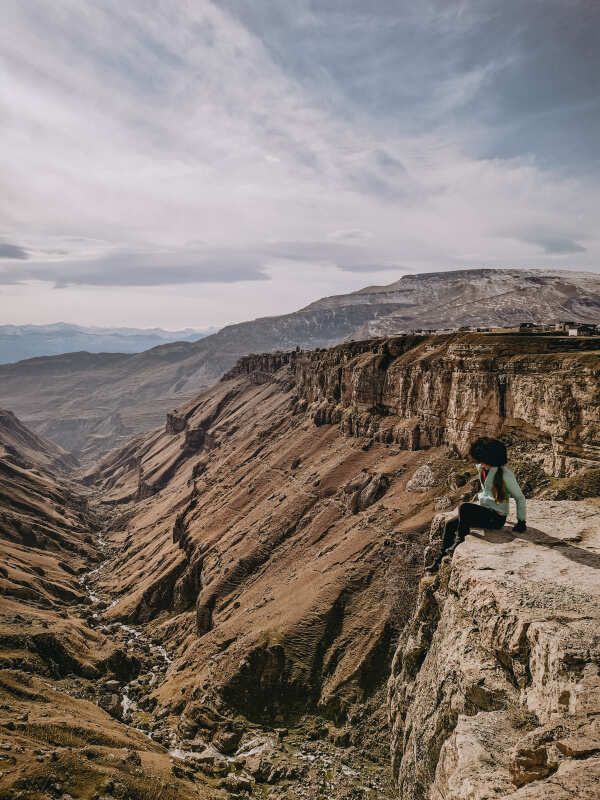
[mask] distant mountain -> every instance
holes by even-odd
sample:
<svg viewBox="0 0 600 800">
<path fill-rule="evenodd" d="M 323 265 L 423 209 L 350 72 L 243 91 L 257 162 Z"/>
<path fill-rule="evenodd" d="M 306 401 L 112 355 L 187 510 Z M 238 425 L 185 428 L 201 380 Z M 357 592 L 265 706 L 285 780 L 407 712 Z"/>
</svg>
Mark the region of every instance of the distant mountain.
<svg viewBox="0 0 600 800">
<path fill-rule="evenodd" d="M 27 424 L 85 460 L 126 441 L 130 436 L 159 424 L 166 412 L 214 383 L 244 354 L 282 349 L 327 347 L 346 339 L 359 339 L 422 328 L 445 328 L 466 325 L 505 325 L 526 321 L 553 321 L 564 319 L 585 322 L 600 321 L 600 274 L 579 272 L 503 269 L 479 269 L 408 275 L 387 286 L 372 286 L 351 294 L 324 298 L 294 313 L 232 325 L 196 342 L 176 342 L 131 355 L 76 353 L 48 358 L 39 358 L 0 367 L 0 404 L 15 411 Z"/>
<path fill-rule="evenodd" d="M 0 364 L 11 363 L 38 356 L 55 355 L 78 351 L 85 351 L 93 353 L 138 353 L 164 343 L 179 341 L 194 342 L 215 331 L 215 329 L 201 331 L 190 329 L 175 331 L 168 331 L 156 328 L 150 329 L 87 327 L 60 322 L 48 325 L 0 325 Z"/>
</svg>

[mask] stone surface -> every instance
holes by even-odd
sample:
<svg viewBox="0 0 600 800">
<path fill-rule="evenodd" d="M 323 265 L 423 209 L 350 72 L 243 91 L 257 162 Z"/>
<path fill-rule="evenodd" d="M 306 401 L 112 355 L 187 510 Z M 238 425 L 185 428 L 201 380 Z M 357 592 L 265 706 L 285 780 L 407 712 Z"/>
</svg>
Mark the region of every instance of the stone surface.
<svg viewBox="0 0 600 800">
<path fill-rule="evenodd" d="M 402 800 L 481 800 L 492 797 L 536 799 L 597 796 L 600 791 L 600 758 L 598 718 L 600 705 L 600 500 L 574 501 L 534 501 L 529 501 L 528 532 L 516 535 L 507 527 L 498 532 L 474 533 L 457 549 L 451 564 L 443 566 L 437 578 L 423 580 L 416 610 L 402 637 L 395 659 L 389 689 L 393 763 Z M 440 526 L 433 526 L 434 539 Z"/>
<path fill-rule="evenodd" d="M 410 480 L 407 484 L 407 490 L 413 492 L 426 492 L 434 486 L 436 481 L 435 476 L 431 468 L 427 463 L 417 469 Z"/>
</svg>

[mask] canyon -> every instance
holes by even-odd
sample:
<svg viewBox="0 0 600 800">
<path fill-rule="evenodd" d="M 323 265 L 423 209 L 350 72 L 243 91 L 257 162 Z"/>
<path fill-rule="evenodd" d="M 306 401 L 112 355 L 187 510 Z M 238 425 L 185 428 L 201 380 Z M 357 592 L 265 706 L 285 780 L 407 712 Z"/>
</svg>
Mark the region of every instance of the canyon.
<svg viewBox="0 0 600 800">
<path fill-rule="evenodd" d="M 2 547 L 0 614 L 0 797 L 119 797 L 410 798 L 595 798 L 600 777 L 597 717 L 600 706 L 597 572 L 600 549 L 600 338 L 471 333 L 404 335 L 362 339 L 330 347 L 242 356 L 211 388 L 178 405 L 162 403 L 163 423 L 81 469 L 68 453 L 28 430 L 10 412 L 0 416 Z M 435 578 L 423 578 L 424 555 L 438 546 L 442 515 L 474 493 L 473 470 L 464 457 L 471 437 L 499 435 L 510 445 L 511 464 L 531 501 L 527 534 L 479 532 L 469 537 Z"/>
<path fill-rule="evenodd" d="M 360 340 L 422 329 L 457 329 L 463 326 L 517 325 L 521 322 L 553 322 L 559 320 L 597 323 L 600 311 L 600 279 L 597 273 L 514 269 L 473 269 L 406 275 L 389 285 L 367 287 L 355 293 L 323 298 L 296 312 L 231 325 L 197 342 L 182 341 L 166 344 L 136 354 L 75 352 L 51 357 L 32 358 L 15 364 L 0 365 L 0 407 L 18 410 L 20 418 L 36 432 L 51 439 L 90 465 L 109 450 L 124 444 L 133 436 L 159 425 L 167 411 L 190 400 L 220 379 L 244 354 L 281 350 L 327 348 L 345 340 Z"/>
</svg>

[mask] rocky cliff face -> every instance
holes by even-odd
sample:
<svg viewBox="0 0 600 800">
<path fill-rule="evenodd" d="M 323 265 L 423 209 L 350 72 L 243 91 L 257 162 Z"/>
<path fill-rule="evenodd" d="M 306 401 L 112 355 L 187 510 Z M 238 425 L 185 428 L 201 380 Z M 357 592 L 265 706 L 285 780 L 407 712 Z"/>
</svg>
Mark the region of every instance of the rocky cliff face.
<svg viewBox="0 0 600 800">
<path fill-rule="evenodd" d="M 552 322 L 564 318 L 584 322 L 597 322 L 600 311 L 600 277 L 593 273 L 504 269 L 482 269 L 408 275 L 387 286 L 370 287 L 351 294 L 325 298 L 291 314 L 259 319 L 230 326 L 197 342 L 179 342 L 161 346 L 135 355 L 75 353 L 47 358 L 30 359 L 17 364 L 0 366 L 0 404 L 17 410 L 26 423 L 89 462 L 112 448 L 125 444 L 131 436 L 158 425 L 170 407 L 183 403 L 219 379 L 240 357 L 249 352 L 325 347 L 353 338 L 357 340 L 424 328 L 452 328 L 464 325 L 505 325 L 528 321 Z"/>
<path fill-rule="evenodd" d="M 470 439 L 478 435 L 502 436 L 530 446 L 533 457 L 549 475 L 564 476 L 600 463 L 600 404 L 597 397 L 600 372 L 600 338 L 574 340 L 564 337 L 471 334 L 425 337 L 403 336 L 344 345 L 323 351 L 243 358 L 230 375 L 245 374 L 255 376 L 276 371 L 286 363 L 300 403 L 317 424 L 338 424 L 343 433 L 401 445 L 405 449 L 415 450 L 444 444 L 464 451 Z"/>
<path fill-rule="evenodd" d="M 506 528 L 499 532 L 479 532 L 469 537 L 435 579 L 423 582 L 415 612 L 403 634 L 393 664 L 389 690 L 393 764 L 401 800 L 481 800 L 492 797 L 561 800 L 568 798 L 596 798 L 600 784 L 600 638 L 599 633 L 600 499 L 577 502 L 529 501 L 529 532 L 515 535 Z M 434 540 L 440 525 L 433 525 Z"/>
</svg>

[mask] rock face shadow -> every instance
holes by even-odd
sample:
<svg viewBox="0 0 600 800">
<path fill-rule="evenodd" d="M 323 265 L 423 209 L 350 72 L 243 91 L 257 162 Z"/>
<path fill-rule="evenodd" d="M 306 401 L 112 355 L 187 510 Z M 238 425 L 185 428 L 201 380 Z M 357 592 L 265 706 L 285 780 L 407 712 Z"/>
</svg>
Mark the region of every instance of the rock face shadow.
<svg viewBox="0 0 600 800">
<path fill-rule="evenodd" d="M 508 543 L 518 539 L 543 547 L 557 549 L 562 556 L 576 563 L 589 568 L 600 570 L 600 555 L 592 553 L 584 548 L 577 547 L 559 538 L 551 536 L 538 528 L 528 527 L 527 531 L 522 533 L 516 533 L 506 526 L 500 530 L 484 529 L 470 533 L 478 539 L 496 544 Z"/>
</svg>

